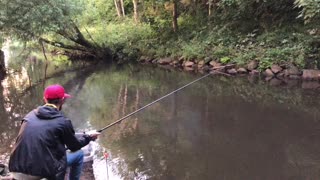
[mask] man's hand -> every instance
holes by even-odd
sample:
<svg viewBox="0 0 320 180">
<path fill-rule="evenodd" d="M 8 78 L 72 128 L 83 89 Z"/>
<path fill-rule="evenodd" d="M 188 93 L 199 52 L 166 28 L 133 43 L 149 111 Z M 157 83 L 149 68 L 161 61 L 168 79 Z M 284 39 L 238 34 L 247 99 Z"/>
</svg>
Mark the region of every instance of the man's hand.
<svg viewBox="0 0 320 180">
<path fill-rule="evenodd" d="M 95 141 L 101 133 L 100 133 L 95 130 L 90 131 L 85 133 L 87 134 L 91 137 L 93 141 Z"/>
</svg>

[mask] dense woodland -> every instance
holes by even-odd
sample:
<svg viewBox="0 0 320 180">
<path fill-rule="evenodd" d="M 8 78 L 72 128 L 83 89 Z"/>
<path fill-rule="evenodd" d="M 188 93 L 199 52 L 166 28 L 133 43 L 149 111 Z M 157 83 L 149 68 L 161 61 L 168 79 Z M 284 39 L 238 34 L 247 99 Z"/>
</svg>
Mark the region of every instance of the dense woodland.
<svg viewBox="0 0 320 180">
<path fill-rule="evenodd" d="M 252 60 L 260 61 L 260 68 L 264 69 L 275 63 L 283 63 L 290 62 L 302 68 L 318 68 L 320 54 L 319 50 L 320 44 L 319 34 L 320 0 L 180 0 L 97 0 L 93 1 L 85 0 L 0 0 L 0 35 L 2 43 L 8 39 L 20 40 L 36 43 L 52 52 L 63 52 L 70 55 L 79 55 L 92 57 L 106 61 L 125 61 L 136 60 L 143 56 L 154 58 L 169 57 L 194 61 L 215 59 L 224 63 L 233 62 L 240 65 Z"/>
</svg>

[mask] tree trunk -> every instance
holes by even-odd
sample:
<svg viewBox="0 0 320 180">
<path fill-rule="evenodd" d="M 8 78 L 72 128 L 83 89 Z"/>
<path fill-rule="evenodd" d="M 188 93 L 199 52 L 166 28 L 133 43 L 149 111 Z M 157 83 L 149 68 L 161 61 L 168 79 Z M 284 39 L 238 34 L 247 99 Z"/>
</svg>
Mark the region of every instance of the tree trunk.
<svg viewBox="0 0 320 180">
<path fill-rule="evenodd" d="M 44 41 L 39 41 L 42 48 L 42 51 L 45 58 L 45 63 L 44 78 L 43 84 L 43 88 L 44 90 L 45 86 L 46 81 L 45 81 L 47 78 L 47 74 L 48 64 L 48 60 L 46 55 L 45 48 L 43 42 Z"/>
<path fill-rule="evenodd" d="M 210 20 L 212 18 L 212 14 L 215 9 L 216 11 L 217 6 L 217 2 L 218 4 L 219 0 L 208 0 L 208 12 L 209 18 Z"/>
<path fill-rule="evenodd" d="M 172 23 L 174 32 L 177 32 L 178 28 L 178 24 L 177 20 L 178 16 L 177 7 L 177 0 L 173 0 L 173 19 Z"/>
<path fill-rule="evenodd" d="M 119 1 L 118 0 L 114 0 L 115 6 L 117 13 L 117 14 L 119 18 L 123 16 L 122 15 Z"/>
<path fill-rule="evenodd" d="M 124 3 L 123 0 L 120 0 L 121 7 L 122 11 L 122 16 L 125 17 Z"/>
<path fill-rule="evenodd" d="M 134 12 L 134 17 L 135 23 L 138 23 L 139 21 L 138 3 L 139 0 L 133 0 Z"/>
<path fill-rule="evenodd" d="M 208 0 L 208 11 L 209 19 L 211 17 L 212 13 L 212 0 Z"/>
<path fill-rule="evenodd" d="M 69 28 L 66 28 L 57 32 L 56 33 L 60 35 L 67 40 L 72 42 L 75 43 L 71 45 L 69 44 L 65 44 L 61 42 L 58 42 L 45 39 L 40 37 L 40 41 L 41 41 L 56 47 L 67 49 L 80 52 L 80 54 L 84 55 L 86 57 L 93 57 L 99 59 L 110 59 L 112 52 L 110 48 L 100 46 L 97 44 L 86 39 L 82 33 L 74 22 L 70 21 L 70 23 L 67 27 Z"/>
</svg>

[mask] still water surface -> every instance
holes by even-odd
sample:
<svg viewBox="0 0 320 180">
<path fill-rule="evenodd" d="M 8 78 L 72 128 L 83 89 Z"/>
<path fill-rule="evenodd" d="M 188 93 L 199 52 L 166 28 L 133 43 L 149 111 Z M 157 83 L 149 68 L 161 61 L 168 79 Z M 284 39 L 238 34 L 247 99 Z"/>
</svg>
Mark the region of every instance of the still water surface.
<svg viewBox="0 0 320 180">
<path fill-rule="evenodd" d="M 120 124 L 106 130 L 97 141 L 98 147 L 94 164 L 94 171 L 97 179 L 121 179 L 216 180 L 287 180 L 318 179 L 320 175 L 320 141 L 319 122 L 320 114 L 318 110 L 320 97 L 317 90 L 304 90 L 299 88 L 279 87 L 273 87 L 266 84 L 262 81 L 256 81 L 252 83 L 246 78 L 229 78 L 218 76 L 211 76 L 177 93 L 133 116 L 124 121 Z M 20 73 L 14 73 L 3 80 L 0 89 L 0 148 L 1 162 L 6 160 L 19 129 L 19 120 L 29 111 L 42 104 L 42 97 L 43 87 L 49 84 L 58 83 L 64 85 L 73 98 L 67 101 L 64 107 L 65 114 L 71 119 L 77 131 L 82 131 L 101 128 L 136 110 L 141 107 L 199 77 L 194 74 L 138 65 L 131 65 L 103 67 L 99 66 L 61 73 L 47 80 L 44 84 L 30 85 L 37 68 Z M 103 152 L 107 152 L 109 156 L 107 162 L 103 157 Z"/>
</svg>

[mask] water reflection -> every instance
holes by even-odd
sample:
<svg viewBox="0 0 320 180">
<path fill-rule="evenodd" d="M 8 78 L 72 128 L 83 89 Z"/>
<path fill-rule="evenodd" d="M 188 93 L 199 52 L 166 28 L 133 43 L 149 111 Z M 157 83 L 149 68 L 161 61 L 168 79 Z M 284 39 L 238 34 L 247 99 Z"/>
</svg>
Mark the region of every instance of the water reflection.
<svg viewBox="0 0 320 180">
<path fill-rule="evenodd" d="M 109 165 L 110 171 L 120 179 L 293 179 L 317 177 L 319 164 L 316 156 L 311 152 L 317 152 L 318 148 L 311 139 L 318 136 L 317 131 L 319 113 L 317 109 L 319 96 L 315 92 L 292 89 L 267 87 L 263 84 L 251 85 L 243 79 L 231 79 L 213 77 L 199 83 L 160 102 L 116 126 L 106 131 L 99 141 L 100 145 L 111 153 Z M 94 128 L 100 128 L 112 122 L 195 78 L 187 74 L 163 70 L 133 67 L 128 67 L 120 69 L 113 68 L 103 71 L 98 71 L 88 78 L 77 98 L 78 107 L 82 111 L 76 115 L 89 120 Z M 106 179 L 105 164 L 95 166 L 101 179 Z M 311 167 L 305 167 L 303 160 L 312 159 Z M 97 160 L 97 165 L 105 160 Z"/>
<path fill-rule="evenodd" d="M 276 180 L 291 179 L 315 179 L 319 176 L 320 161 L 318 140 L 320 136 L 318 129 L 319 125 L 318 116 L 319 96 L 317 91 L 266 86 L 261 80 L 252 84 L 245 78 L 237 78 L 233 79 L 214 76 L 199 82 L 177 93 L 133 116 L 119 124 L 105 131 L 98 141 L 100 146 L 94 166 L 97 179 L 145 179 L 226 179 L 230 180 L 257 179 Z M 45 84 L 58 83 L 63 84 L 73 97 L 65 106 L 65 113 L 71 118 L 76 129 L 80 130 L 101 128 L 150 102 L 196 78 L 190 74 L 161 69 L 129 65 L 121 67 L 93 67 L 58 75 L 48 80 Z M 17 133 L 18 125 L 17 121 L 27 112 L 41 103 L 43 85 L 28 87 L 28 83 L 22 80 L 20 85 L 13 77 L 9 77 L 3 83 L 0 89 L 2 102 L 0 132 L 2 136 L 0 150 L 2 155 L 7 153 Z M 109 152 L 108 167 L 103 156 L 103 151 Z"/>
<path fill-rule="evenodd" d="M 87 71 L 93 72 L 91 69 L 74 71 L 71 69 L 79 67 L 79 65 L 71 66 L 67 64 L 59 63 L 64 67 L 60 68 L 56 68 L 56 64 L 52 63 L 48 65 L 48 71 L 44 73 L 44 65 L 43 60 L 30 56 L 30 52 L 25 52 L 26 54 L 17 53 L 16 51 L 22 52 L 18 49 L 11 49 L 7 45 L 4 50 L 5 54 L 5 59 L 8 70 L 8 76 L 1 82 L 0 89 L 0 134 L 1 135 L 0 142 L 1 143 L 0 150 L 0 163 L 7 163 L 10 150 L 18 133 L 20 125 L 20 121 L 26 113 L 42 104 L 43 90 L 47 84 L 59 83 L 67 87 L 70 91 L 75 88 L 74 84 L 81 85 L 86 78 L 84 77 L 89 75 Z M 48 73 L 47 80 L 43 81 L 45 73 Z M 66 71 L 69 67 L 70 71 Z M 18 57 L 17 54 L 21 54 Z M 77 80 L 73 80 L 74 77 Z"/>
</svg>

